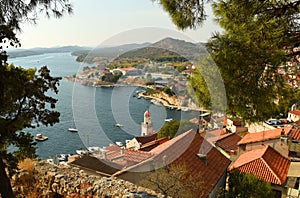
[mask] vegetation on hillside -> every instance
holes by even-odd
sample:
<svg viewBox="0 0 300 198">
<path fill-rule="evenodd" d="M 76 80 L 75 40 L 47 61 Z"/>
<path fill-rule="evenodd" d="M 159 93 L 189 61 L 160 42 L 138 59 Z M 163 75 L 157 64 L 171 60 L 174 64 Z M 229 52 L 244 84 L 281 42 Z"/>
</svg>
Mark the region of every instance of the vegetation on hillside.
<svg viewBox="0 0 300 198">
<path fill-rule="evenodd" d="M 163 126 L 158 132 L 158 138 L 168 137 L 172 138 L 181 134 L 187 131 L 192 129 L 196 131 L 198 130 L 198 125 L 187 120 L 183 120 L 179 121 L 177 120 L 173 120 L 169 122 L 166 122 Z"/>
</svg>

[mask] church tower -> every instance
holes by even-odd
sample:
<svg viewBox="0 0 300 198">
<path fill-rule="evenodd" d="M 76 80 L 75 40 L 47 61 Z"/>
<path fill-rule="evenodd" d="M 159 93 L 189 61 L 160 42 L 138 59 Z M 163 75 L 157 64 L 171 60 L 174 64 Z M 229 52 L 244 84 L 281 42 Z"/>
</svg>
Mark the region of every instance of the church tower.
<svg viewBox="0 0 300 198">
<path fill-rule="evenodd" d="M 141 123 L 141 136 L 145 136 L 153 134 L 153 126 L 151 120 L 151 115 L 149 110 L 145 110 L 147 111 L 144 114 L 144 122 Z"/>
</svg>

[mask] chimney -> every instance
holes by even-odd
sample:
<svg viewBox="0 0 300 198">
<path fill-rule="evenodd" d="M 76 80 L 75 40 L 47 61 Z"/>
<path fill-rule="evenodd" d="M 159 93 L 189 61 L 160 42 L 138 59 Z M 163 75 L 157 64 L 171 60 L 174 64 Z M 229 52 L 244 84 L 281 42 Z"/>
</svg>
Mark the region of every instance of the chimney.
<svg viewBox="0 0 300 198">
<path fill-rule="evenodd" d="M 202 162 L 203 162 L 206 166 L 208 162 L 207 161 L 207 155 L 205 154 L 198 153 L 197 155 Z"/>
<path fill-rule="evenodd" d="M 105 161 L 107 157 L 106 155 L 106 151 L 104 150 L 103 152 L 102 150 L 103 158 Z"/>
<path fill-rule="evenodd" d="M 124 154 L 124 147 L 121 147 L 121 151 L 120 149 L 121 153 L 122 157 Z"/>
<path fill-rule="evenodd" d="M 285 136 L 285 132 L 283 127 L 281 131 L 281 136 Z"/>
</svg>

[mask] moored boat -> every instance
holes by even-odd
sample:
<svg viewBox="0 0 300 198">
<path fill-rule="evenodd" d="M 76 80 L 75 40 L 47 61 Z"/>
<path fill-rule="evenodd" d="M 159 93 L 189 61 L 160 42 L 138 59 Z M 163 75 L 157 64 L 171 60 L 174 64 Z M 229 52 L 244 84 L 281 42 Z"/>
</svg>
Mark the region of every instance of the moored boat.
<svg viewBox="0 0 300 198">
<path fill-rule="evenodd" d="M 42 133 L 37 133 L 39 134 L 36 134 L 35 140 L 40 141 L 44 141 L 48 139 L 48 137 L 41 134 Z"/>
<path fill-rule="evenodd" d="M 77 132 L 79 131 L 75 128 L 68 128 L 68 131 L 73 132 Z"/>
</svg>

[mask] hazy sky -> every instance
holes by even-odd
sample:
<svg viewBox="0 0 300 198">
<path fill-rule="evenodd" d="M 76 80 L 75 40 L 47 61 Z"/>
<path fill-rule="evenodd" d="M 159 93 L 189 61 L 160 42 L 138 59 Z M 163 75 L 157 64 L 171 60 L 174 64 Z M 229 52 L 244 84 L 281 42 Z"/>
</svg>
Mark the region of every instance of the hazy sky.
<svg viewBox="0 0 300 198">
<path fill-rule="evenodd" d="M 146 27 L 163 28 L 178 31 L 168 15 L 158 3 L 154 3 L 150 0 L 73 0 L 74 12 L 72 15 L 66 15 L 62 18 L 58 19 L 52 18 L 48 19 L 41 15 L 36 25 L 26 23 L 22 25 L 22 31 L 19 36 L 23 48 L 60 46 L 69 45 L 92 46 L 97 46 L 113 36 L 124 32 Z M 202 41 L 206 41 L 216 30 L 221 31 L 216 24 L 210 19 L 205 22 L 204 25 L 196 30 L 189 30 L 179 32 L 197 42 Z M 150 30 L 148 33 L 148 37 L 153 34 Z M 211 10 L 208 10 L 208 14 L 212 16 Z"/>
</svg>

